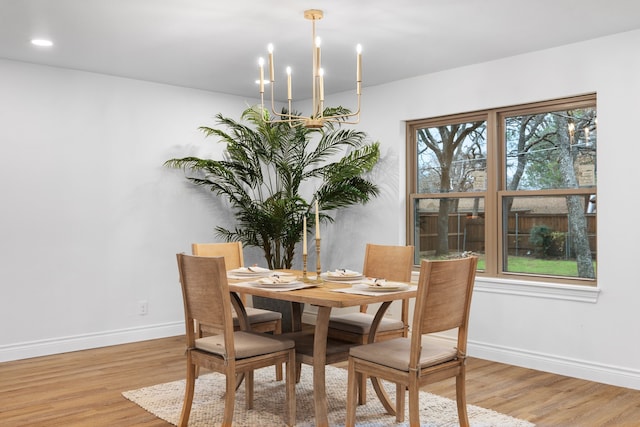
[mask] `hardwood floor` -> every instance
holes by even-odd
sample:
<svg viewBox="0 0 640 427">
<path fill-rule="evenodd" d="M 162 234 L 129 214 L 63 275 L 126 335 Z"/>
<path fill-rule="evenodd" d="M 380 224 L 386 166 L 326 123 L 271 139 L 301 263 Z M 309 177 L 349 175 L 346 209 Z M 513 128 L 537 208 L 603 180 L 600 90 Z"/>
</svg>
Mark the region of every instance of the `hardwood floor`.
<svg viewBox="0 0 640 427">
<path fill-rule="evenodd" d="M 165 427 L 171 425 L 150 414 L 121 396 L 122 391 L 184 378 L 184 337 L 167 338 L 123 345 L 10 362 L 0 363 L 0 425 L 5 427 L 26 426 L 132 426 Z M 610 386 L 472 358 L 468 364 L 467 385 L 467 403 L 491 409 L 533 422 L 540 426 L 640 426 L 640 391 Z M 454 382 L 449 380 L 425 387 L 428 391 L 451 398 L 455 396 Z"/>
</svg>

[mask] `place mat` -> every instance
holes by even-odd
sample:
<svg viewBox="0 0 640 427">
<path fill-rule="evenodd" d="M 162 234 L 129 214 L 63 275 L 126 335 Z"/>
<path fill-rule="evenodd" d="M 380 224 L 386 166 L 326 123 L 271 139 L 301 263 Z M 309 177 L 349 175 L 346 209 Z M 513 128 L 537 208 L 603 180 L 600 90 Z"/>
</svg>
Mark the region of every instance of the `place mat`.
<svg viewBox="0 0 640 427">
<path fill-rule="evenodd" d="M 254 371 L 254 409 L 246 411 L 244 403 L 244 385 L 237 391 L 233 422 L 236 427 L 271 426 L 285 426 L 283 416 L 286 412 L 284 381 L 275 381 L 275 373 L 272 366 Z M 181 380 L 125 392 L 122 395 L 156 416 L 176 426 L 180 416 L 184 395 L 185 381 Z M 195 393 L 188 427 L 212 427 L 221 425 L 224 402 L 225 380 L 222 374 L 203 374 L 196 380 Z M 455 401 L 423 391 L 420 395 L 420 413 L 421 425 L 425 427 L 455 427 L 459 425 Z M 347 376 L 346 369 L 326 365 L 326 382 L 329 426 L 343 426 L 346 416 L 345 408 Z M 369 380 L 367 391 L 367 404 L 356 407 L 356 426 L 408 426 L 408 402 L 405 409 L 407 422 L 400 424 L 395 423 L 395 416 L 388 415 L 377 398 Z M 309 427 L 315 425 L 313 394 L 313 368 L 303 364 L 300 383 L 296 384 L 297 421 L 296 426 Z M 472 427 L 534 427 L 532 423 L 490 410 L 467 404 L 469 421 Z M 390 383 L 383 382 L 388 393 L 395 401 L 395 386 Z"/>
<path fill-rule="evenodd" d="M 318 284 L 311 284 L 302 282 L 287 284 L 281 287 L 269 286 L 256 286 L 253 281 L 246 282 L 234 283 L 234 286 L 238 286 L 252 288 L 258 287 L 262 289 L 267 289 L 271 291 L 275 291 L 277 292 L 297 290 L 302 289 L 316 287 Z"/>
</svg>

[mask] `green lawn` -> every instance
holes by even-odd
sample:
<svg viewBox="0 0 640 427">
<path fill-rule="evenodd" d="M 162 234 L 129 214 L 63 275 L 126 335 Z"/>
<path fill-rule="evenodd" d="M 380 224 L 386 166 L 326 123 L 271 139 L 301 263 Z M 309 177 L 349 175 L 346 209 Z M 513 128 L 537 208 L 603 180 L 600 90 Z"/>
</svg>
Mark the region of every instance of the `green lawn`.
<svg viewBox="0 0 640 427">
<path fill-rule="evenodd" d="M 509 256 L 508 263 L 507 272 L 518 273 L 536 274 L 565 277 L 578 277 L 577 264 L 575 260 L 555 260 L 541 259 L 530 257 Z M 485 270 L 485 265 L 484 255 L 480 255 L 478 262 L 478 270 Z M 594 269 L 597 263 L 594 260 Z"/>
</svg>

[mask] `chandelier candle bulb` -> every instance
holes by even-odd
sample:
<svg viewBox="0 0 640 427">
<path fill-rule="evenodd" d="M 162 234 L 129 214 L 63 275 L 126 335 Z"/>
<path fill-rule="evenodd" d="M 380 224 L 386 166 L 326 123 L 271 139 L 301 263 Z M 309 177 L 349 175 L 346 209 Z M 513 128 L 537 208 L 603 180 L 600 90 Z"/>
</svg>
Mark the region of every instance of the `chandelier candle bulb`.
<svg viewBox="0 0 640 427">
<path fill-rule="evenodd" d="M 264 92 L 264 60 L 261 56 L 258 61 L 259 67 L 259 77 L 260 93 L 263 94 Z"/>
<path fill-rule="evenodd" d="M 273 48 L 274 50 L 273 44 L 269 44 L 268 47 L 268 52 L 269 56 L 268 57 L 270 73 L 270 81 L 272 84 L 275 80 L 274 79 L 274 71 L 273 52 Z"/>
<path fill-rule="evenodd" d="M 320 75 L 321 61 L 321 41 L 320 37 L 315 38 L 316 52 L 316 62 L 315 75 L 318 76 Z"/>
<path fill-rule="evenodd" d="M 287 67 L 286 69 L 287 77 L 287 92 L 288 100 L 291 101 L 292 99 L 292 82 L 291 71 L 291 67 Z"/>
<path fill-rule="evenodd" d="M 362 51 L 362 47 L 359 43 L 356 47 L 357 55 L 357 69 L 356 74 L 357 74 L 356 78 L 357 84 L 357 95 L 360 95 L 361 88 L 362 74 L 362 57 L 361 53 Z"/>
</svg>

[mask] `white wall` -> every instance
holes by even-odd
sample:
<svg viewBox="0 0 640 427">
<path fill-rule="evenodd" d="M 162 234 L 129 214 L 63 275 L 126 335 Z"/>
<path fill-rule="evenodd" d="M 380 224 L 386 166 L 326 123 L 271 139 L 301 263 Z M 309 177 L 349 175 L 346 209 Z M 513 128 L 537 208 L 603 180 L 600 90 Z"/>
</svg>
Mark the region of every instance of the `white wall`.
<svg viewBox="0 0 640 427">
<path fill-rule="evenodd" d="M 173 156 L 216 154 L 220 147 L 212 141 L 204 143 L 197 126 L 214 123 L 211 117 L 218 112 L 237 118 L 246 103 L 238 98 L 142 82 L 0 60 L 0 133 L 2 198 L 0 252 L 3 273 L 0 294 L 0 360 L 182 333 L 182 310 L 174 258 L 194 240 L 213 239 L 212 226 L 232 221 L 224 206 L 186 183 L 180 172 L 162 168 L 163 161 Z M 638 153 L 635 128 L 640 92 L 640 33 L 638 31 L 368 88 L 363 92 L 363 114 L 359 128 L 382 143 L 382 162 L 375 174 L 383 194 L 366 206 L 341 211 L 323 234 L 323 268 L 361 267 L 365 242 L 404 244 L 405 120 L 596 92 L 598 96 L 599 153 L 598 160 L 598 295 L 588 294 L 584 300 L 560 287 L 540 286 L 541 292 L 528 292 L 517 283 L 479 279 L 473 301 L 470 340 L 471 355 L 640 389 L 640 346 L 635 339 L 635 307 L 640 299 L 640 281 L 632 270 L 640 231 L 631 224 Z M 329 98 L 325 104 L 353 106 L 352 93 Z M 137 316 L 137 301 L 149 300 L 149 315 Z M 260 254 L 249 251 L 249 261 Z"/>
<path fill-rule="evenodd" d="M 175 258 L 176 252 L 189 251 L 191 241 L 214 239 L 213 229 L 223 207 L 183 179 L 183 172 L 162 166 L 168 158 L 190 155 L 206 156 L 222 150 L 222 145 L 206 140 L 197 127 L 214 124 L 213 117 L 218 111 L 237 118 L 246 105 L 245 99 L 193 90 L 101 75 L 0 60 L 0 176 L 2 204 L 0 211 L 0 325 L 0 361 L 155 337 L 181 334 L 185 331 Z M 137 312 L 139 300 L 148 300 L 148 315 L 140 316 Z"/>
<path fill-rule="evenodd" d="M 637 184 L 635 179 L 640 151 L 636 135 L 640 95 L 640 32 L 636 31 L 614 36 L 419 77 L 368 89 L 363 93 L 363 114 L 359 127 L 383 143 L 386 160 L 385 184 L 393 187 L 384 198 L 376 200 L 369 206 L 344 212 L 334 234 L 339 243 L 350 239 L 341 237 L 345 230 L 353 229 L 358 241 L 362 239 L 405 243 L 404 224 L 405 120 L 423 118 L 595 92 L 598 98 L 598 293 L 566 290 L 559 286 L 540 286 L 530 291 L 518 282 L 478 279 L 474 295 L 470 334 L 470 354 L 480 357 L 640 389 L 640 343 L 637 339 L 637 307 L 640 300 L 640 281 L 634 269 L 640 232 L 633 222 Z M 329 100 L 325 104 L 353 105 L 353 94 L 345 94 Z M 340 257 L 358 266 L 360 253 L 341 253 Z"/>
</svg>

